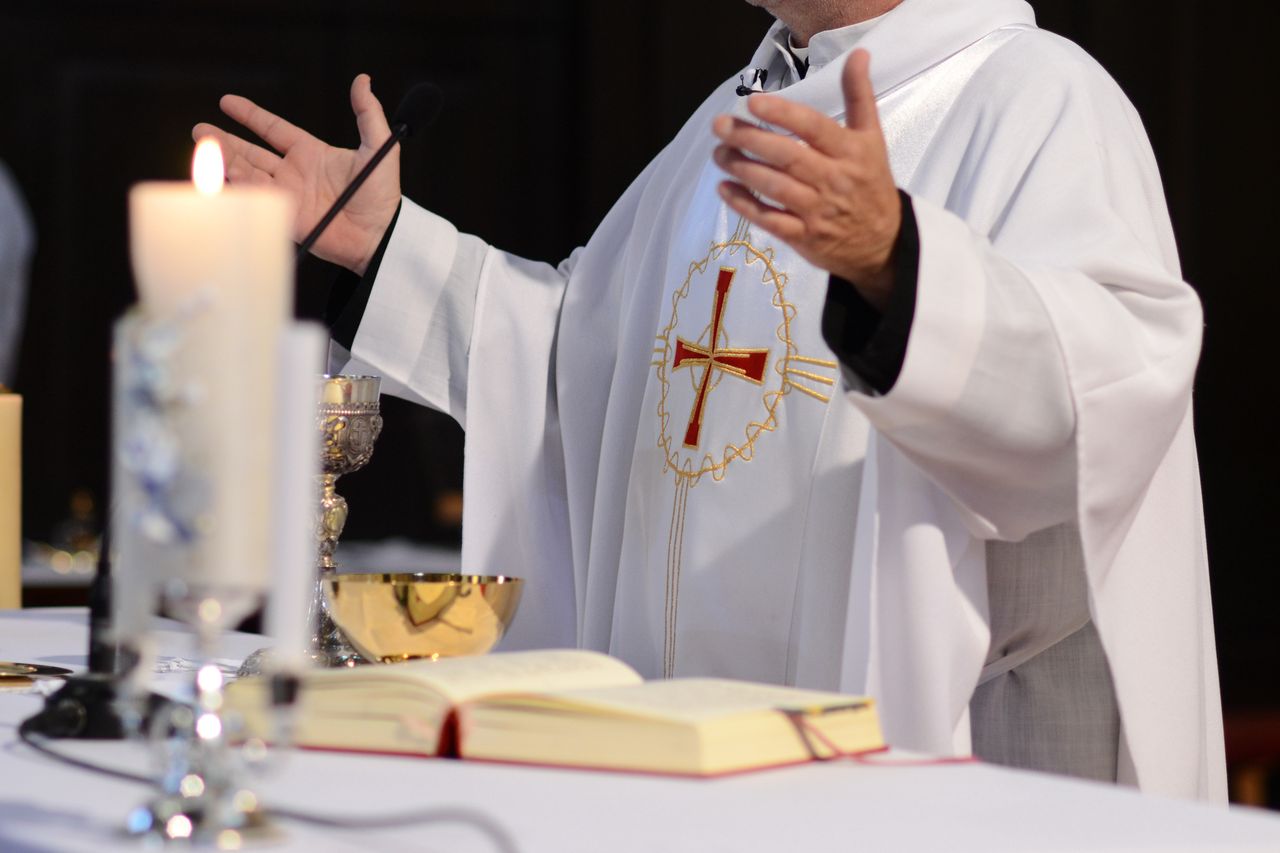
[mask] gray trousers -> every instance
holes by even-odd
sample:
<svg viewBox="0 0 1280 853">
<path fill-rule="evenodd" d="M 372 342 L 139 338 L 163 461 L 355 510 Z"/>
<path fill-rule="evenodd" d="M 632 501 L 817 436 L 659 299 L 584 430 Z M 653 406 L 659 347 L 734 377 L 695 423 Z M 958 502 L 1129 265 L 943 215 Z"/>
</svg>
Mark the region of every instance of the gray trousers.
<svg viewBox="0 0 1280 853">
<path fill-rule="evenodd" d="M 1120 730 L 1120 719 L 1109 669 L 1095 626 L 1091 623 L 1022 664 L 979 685 L 970 702 L 974 754 L 981 759 L 996 764 L 1104 781 L 1116 781 Z"/>
</svg>

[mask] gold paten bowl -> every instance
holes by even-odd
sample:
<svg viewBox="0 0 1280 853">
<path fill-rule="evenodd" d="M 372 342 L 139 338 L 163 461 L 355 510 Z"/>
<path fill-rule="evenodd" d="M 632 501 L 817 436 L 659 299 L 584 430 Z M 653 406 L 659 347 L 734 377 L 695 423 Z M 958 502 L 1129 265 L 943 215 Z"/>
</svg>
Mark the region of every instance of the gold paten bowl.
<svg viewBox="0 0 1280 853">
<path fill-rule="evenodd" d="M 354 648 L 367 660 L 383 662 L 483 654 L 491 649 L 503 635 L 516 613 L 524 580 L 505 576 L 412 573 L 392 574 L 337 573 L 323 578 L 324 593 L 330 616 Z"/>
</svg>

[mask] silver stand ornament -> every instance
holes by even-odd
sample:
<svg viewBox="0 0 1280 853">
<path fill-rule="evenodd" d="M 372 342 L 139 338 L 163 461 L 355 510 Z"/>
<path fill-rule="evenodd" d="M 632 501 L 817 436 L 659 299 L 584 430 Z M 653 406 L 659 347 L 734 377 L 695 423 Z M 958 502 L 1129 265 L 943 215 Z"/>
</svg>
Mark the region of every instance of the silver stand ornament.
<svg viewBox="0 0 1280 853">
<path fill-rule="evenodd" d="M 142 730 L 142 684 L 120 685 L 126 721 L 135 734 L 149 736 L 160 765 L 152 798 L 129 813 L 127 828 L 131 834 L 153 842 L 207 845 L 236 850 L 253 840 L 278 836 L 246 782 L 246 751 L 232 747 L 238 721 L 224 716 L 224 675 L 215 662 L 220 637 L 262 603 L 262 587 L 232 572 L 209 571 L 205 549 L 227 534 L 228 526 L 210 527 L 209 515 L 214 489 L 201 443 L 190 440 L 191 423 L 198 422 L 207 399 L 205 377 L 177 369 L 194 345 L 189 333 L 204 306 L 196 301 L 169 321 L 148 321 L 133 313 L 117 324 L 115 340 L 114 495 L 121 517 L 120 570 L 116 581 L 128 581 L 117 616 L 117 638 L 125 649 L 145 647 L 153 603 L 162 596 L 169 612 L 191 629 L 200 665 L 192 686 L 193 704 L 171 703 Z"/>
<path fill-rule="evenodd" d="M 196 636 L 199 667 L 196 673 L 193 705 L 172 703 L 150 724 L 150 736 L 160 758 L 158 794 L 130 814 L 126 825 L 129 834 L 163 842 L 187 842 L 229 850 L 239 849 L 250 841 L 276 840 L 281 834 L 269 821 L 255 793 L 243 784 L 246 753 L 265 752 L 265 744 L 252 738 L 239 750 L 233 750 L 228 741 L 235 736 L 223 712 L 225 676 L 216 662 L 218 638 L 261 604 L 261 596 L 226 588 L 192 586 L 177 580 L 167 586 L 164 596 L 168 612 L 189 626 Z"/>
<path fill-rule="evenodd" d="M 341 476 L 364 467 L 370 460 L 384 421 L 380 414 L 380 378 L 375 376 L 326 375 L 321 378 L 317 423 L 322 435 L 322 458 L 321 493 L 317 541 L 319 557 L 318 574 L 312 594 L 311 610 L 315 617 L 314 657 L 328 666 L 352 666 L 365 661 L 346 639 L 330 617 L 323 593 L 323 580 L 336 571 L 334 555 L 348 516 L 348 503 L 336 490 L 336 483 Z"/>
</svg>

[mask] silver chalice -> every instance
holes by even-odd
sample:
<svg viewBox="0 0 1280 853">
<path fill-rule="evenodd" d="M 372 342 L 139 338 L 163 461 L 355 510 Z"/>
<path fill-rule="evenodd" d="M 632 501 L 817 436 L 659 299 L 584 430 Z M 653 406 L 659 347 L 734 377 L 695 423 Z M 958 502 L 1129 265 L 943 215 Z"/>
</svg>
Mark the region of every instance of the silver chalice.
<svg viewBox="0 0 1280 853">
<path fill-rule="evenodd" d="M 329 615 L 323 591 L 324 580 L 336 572 L 334 555 L 348 516 L 348 503 L 336 490 L 337 480 L 343 475 L 364 467 L 370 460 L 383 423 L 379 404 L 380 377 L 371 376 L 324 375 L 319 378 L 317 393 L 318 404 L 316 423 L 321 435 L 321 495 L 316 517 L 317 575 L 310 594 L 309 610 L 314 631 L 311 652 L 312 661 L 321 667 L 353 666 L 364 661 L 357 651 L 349 644 Z M 249 656 L 240 667 L 241 676 L 261 674 L 270 649 L 262 649 Z"/>
<path fill-rule="evenodd" d="M 322 437 L 322 464 L 320 509 L 317 536 L 319 559 L 317 581 L 313 592 L 311 607 L 316 628 L 313 649 L 318 662 L 330 666 L 351 666 L 364 660 L 350 645 L 329 616 L 323 593 L 323 580 L 336 571 L 334 555 L 348 516 L 348 503 L 336 490 L 337 478 L 366 466 L 383 425 L 379 403 L 380 378 L 375 376 L 326 375 L 321 377 L 317 421 Z"/>
</svg>

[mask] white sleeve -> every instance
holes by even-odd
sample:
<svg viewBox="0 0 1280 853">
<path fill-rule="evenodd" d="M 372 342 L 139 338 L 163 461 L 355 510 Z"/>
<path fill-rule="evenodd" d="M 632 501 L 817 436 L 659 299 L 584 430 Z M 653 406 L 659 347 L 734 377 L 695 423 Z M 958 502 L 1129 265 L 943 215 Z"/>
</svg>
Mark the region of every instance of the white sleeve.
<svg viewBox="0 0 1280 853">
<path fill-rule="evenodd" d="M 485 247 L 479 240 L 462 236 L 452 224 L 405 198 L 375 279 L 352 345 L 352 355 L 358 363 L 345 369 L 349 372 L 371 372 L 383 377 L 383 391 L 421 403 L 461 419 L 465 406 L 466 365 L 477 286 Z"/>
<path fill-rule="evenodd" d="M 974 536 L 1018 541 L 1032 532 L 1078 517 L 1082 489 L 1101 512 L 1123 515 L 1139 502 L 1187 414 L 1202 328 L 1200 301 L 1180 276 L 1158 174 L 1140 123 L 1128 102 L 1100 71 L 1057 81 L 1055 87 L 1011 85 L 1002 112 L 989 108 L 966 145 L 960 177 L 943 190 L 913 195 L 921 248 L 915 316 L 901 373 L 890 393 L 878 398 L 851 389 L 848 398 L 957 504 Z"/>
<path fill-rule="evenodd" d="M 366 371 L 383 376 L 383 391 L 441 410 L 466 426 L 468 365 L 481 282 L 498 268 L 504 277 L 529 278 L 534 286 L 561 292 L 568 276 L 569 261 L 557 267 L 528 261 L 503 253 L 476 237 L 460 233 L 450 222 L 405 198 L 380 265 L 352 346 L 353 364 L 346 369 Z M 554 314 L 542 320 L 554 327 Z"/>
<path fill-rule="evenodd" d="M 502 642 L 505 649 L 575 645 L 575 602 L 567 517 L 563 509 L 567 500 L 554 375 L 554 355 L 561 306 L 570 271 L 580 253 L 556 267 L 519 258 L 459 232 L 447 221 L 404 199 L 353 341 L 354 368 L 382 375 L 385 391 L 447 412 L 467 429 L 464 469 L 465 506 L 462 564 L 477 574 L 516 574 L 527 579 L 517 620 Z"/>
</svg>

